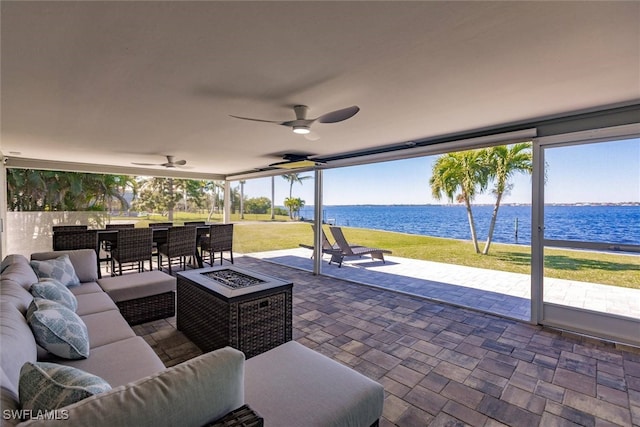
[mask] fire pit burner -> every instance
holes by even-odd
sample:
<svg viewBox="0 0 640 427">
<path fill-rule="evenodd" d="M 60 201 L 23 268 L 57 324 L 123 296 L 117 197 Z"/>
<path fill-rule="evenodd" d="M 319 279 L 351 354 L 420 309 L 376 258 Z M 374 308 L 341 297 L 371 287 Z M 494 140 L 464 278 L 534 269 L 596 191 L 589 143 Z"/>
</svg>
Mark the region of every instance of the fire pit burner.
<svg viewBox="0 0 640 427">
<path fill-rule="evenodd" d="M 210 272 L 202 273 L 201 274 L 214 281 L 233 289 L 236 289 L 266 283 L 262 280 L 230 269 L 219 270 Z"/>
</svg>

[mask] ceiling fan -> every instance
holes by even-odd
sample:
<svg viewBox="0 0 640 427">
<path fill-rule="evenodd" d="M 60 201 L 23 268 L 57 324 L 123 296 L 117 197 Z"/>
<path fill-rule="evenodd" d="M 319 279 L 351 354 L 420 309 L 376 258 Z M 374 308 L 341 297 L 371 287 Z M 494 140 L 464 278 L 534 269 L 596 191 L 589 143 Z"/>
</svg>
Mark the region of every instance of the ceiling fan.
<svg viewBox="0 0 640 427">
<path fill-rule="evenodd" d="M 159 164 L 151 163 L 143 163 L 133 162 L 131 163 L 135 165 L 150 166 L 163 166 L 167 168 L 173 168 L 183 166 L 186 164 L 186 160 L 180 160 L 174 161 L 174 156 L 170 155 L 167 155 L 166 158 L 167 158 L 167 162 Z"/>
<path fill-rule="evenodd" d="M 321 160 L 315 159 L 310 159 L 311 154 L 303 154 L 287 153 L 282 156 L 283 161 L 271 164 L 268 166 L 283 169 L 291 169 L 306 168 L 324 165 L 326 162 Z"/>
<path fill-rule="evenodd" d="M 309 139 L 314 140 L 319 138 L 311 133 L 311 126 L 314 122 L 325 123 L 337 123 L 348 119 L 354 116 L 360 110 L 358 106 L 353 106 L 330 112 L 313 119 L 308 119 L 307 114 L 310 108 L 305 105 L 297 105 L 293 107 L 296 119 L 295 120 L 281 121 L 266 120 L 230 115 L 232 117 L 244 120 L 263 122 L 276 124 L 284 126 L 291 127 L 294 133 L 304 135 Z"/>
</svg>

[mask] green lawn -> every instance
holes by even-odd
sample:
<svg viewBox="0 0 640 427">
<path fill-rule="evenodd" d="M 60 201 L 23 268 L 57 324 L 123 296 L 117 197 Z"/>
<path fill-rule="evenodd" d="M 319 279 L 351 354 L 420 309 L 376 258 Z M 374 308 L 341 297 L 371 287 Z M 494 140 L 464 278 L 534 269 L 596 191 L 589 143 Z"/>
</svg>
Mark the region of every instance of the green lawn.
<svg viewBox="0 0 640 427">
<path fill-rule="evenodd" d="M 526 274 L 530 274 L 530 247 L 522 245 L 510 245 L 493 243 L 489 254 L 485 256 L 474 253 L 471 241 L 465 241 L 376 230 L 342 227 L 348 240 L 356 244 L 377 247 L 391 250 L 394 256 Z M 640 289 L 640 256 L 583 251 L 548 249 L 545 252 L 545 276 L 549 277 L 605 284 Z M 311 224 L 292 221 L 286 216 L 278 216 L 274 221 L 270 221 L 270 215 L 246 214 L 244 221 L 240 220 L 239 214 L 233 214 L 230 219 L 237 225 L 234 231 L 234 250 L 241 253 L 257 252 L 281 249 L 297 248 L 300 243 L 311 245 L 313 241 Z M 179 224 L 184 221 L 195 220 L 206 220 L 208 215 L 179 213 L 174 216 L 174 223 Z M 167 217 L 152 216 L 138 219 L 138 226 L 145 226 L 150 222 L 165 222 Z M 221 215 L 213 215 L 212 222 L 222 221 Z M 327 236 L 331 236 L 328 227 L 324 227 Z"/>
<path fill-rule="evenodd" d="M 392 250 L 394 256 L 433 261 L 474 267 L 529 274 L 530 270 L 530 246 L 520 245 L 492 244 L 489 255 L 484 256 L 474 253 L 472 242 L 375 230 L 342 227 L 347 240 L 353 243 Z M 549 277 L 607 284 L 640 289 L 640 256 L 569 250 L 548 249 L 545 253 L 545 276 Z M 264 223 L 237 223 L 234 233 L 234 250 L 245 253 L 298 247 L 299 243 L 312 245 L 313 239 L 311 225 L 304 223 L 262 222 Z M 324 231 L 331 237 L 327 226 Z"/>
</svg>

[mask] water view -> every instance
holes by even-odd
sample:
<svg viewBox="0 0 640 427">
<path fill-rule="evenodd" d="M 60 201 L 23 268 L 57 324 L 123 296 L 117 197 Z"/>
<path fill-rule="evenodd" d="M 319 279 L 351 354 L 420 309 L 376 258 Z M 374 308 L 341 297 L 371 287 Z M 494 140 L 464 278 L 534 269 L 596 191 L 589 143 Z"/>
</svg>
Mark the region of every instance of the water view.
<svg viewBox="0 0 640 427">
<path fill-rule="evenodd" d="M 323 221 L 336 225 L 386 230 L 390 231 L 439 237 L 469 240 L 470 234 L 466 208 L 460 205 L 354 205 L 350 206 L 325 206 L 323 212 Z M 570 240 L 640 245 L 640 205 L 550 205 L 545 207 L 545 235 L 546 239 Z M 500 207 L 493 237 L 494 242 L 531 245 L 531 205 L 506 205 Z M 493 210 L 492 205 L 480 205 L 472 207 L 479 240 L 486 239 Z M 305 219 L 312 219 L 314 215 L 313 205 L 303 208 L 300 214 Z"/>
</svg>

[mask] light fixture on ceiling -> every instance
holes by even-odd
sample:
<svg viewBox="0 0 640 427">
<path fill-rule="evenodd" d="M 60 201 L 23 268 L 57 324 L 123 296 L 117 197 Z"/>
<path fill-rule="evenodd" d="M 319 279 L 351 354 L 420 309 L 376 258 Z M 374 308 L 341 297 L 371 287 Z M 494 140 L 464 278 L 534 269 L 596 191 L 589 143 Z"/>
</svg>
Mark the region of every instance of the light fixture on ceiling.
<svg viewBox="0 0 640 427">
<path fill-rule="evenodd" d="M 311 133 L 310 132 L 310 130 L 309 126 L 294 126 L 293 128 L 293 132 L 297 134 L 302 134 L 302 135 Z"/>
</svg>

